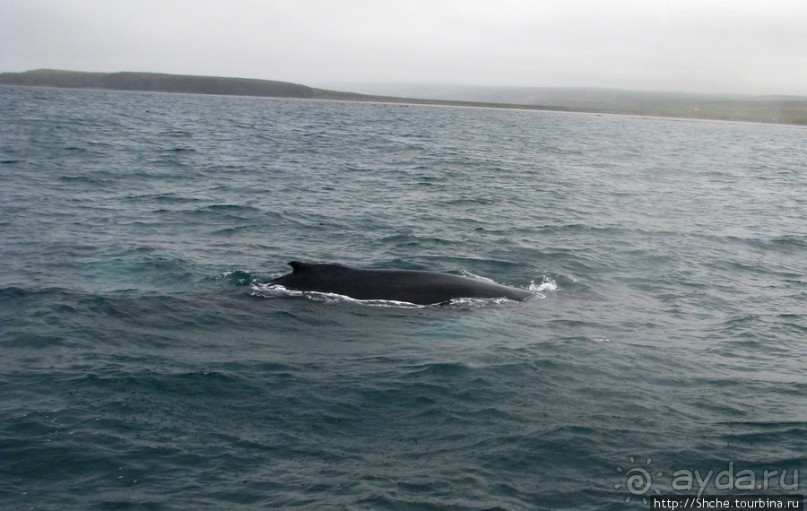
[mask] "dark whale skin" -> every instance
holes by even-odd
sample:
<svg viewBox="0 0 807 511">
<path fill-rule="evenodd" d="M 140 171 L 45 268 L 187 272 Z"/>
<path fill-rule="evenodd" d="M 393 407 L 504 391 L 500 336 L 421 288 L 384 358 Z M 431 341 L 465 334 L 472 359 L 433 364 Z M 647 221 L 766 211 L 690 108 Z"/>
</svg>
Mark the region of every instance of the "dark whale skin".
<svg viewBox="0 0 807 511">
<path fill-rule="evenodd" d="M 290 290 L 334 293 L 362 300 L 392 300 L 422 305 L 445 303 L 455 298 L 505 298 L 518 301 L 523 301 L 535 295 L 525 290 L 477 279 L 435 272 L 407 270 L 369 270 L 352 268 L 338 264 L 319 264 L 291 261 L 292 273 L 270 281 L 268 285 L 281 285 Z"/>
</svg>

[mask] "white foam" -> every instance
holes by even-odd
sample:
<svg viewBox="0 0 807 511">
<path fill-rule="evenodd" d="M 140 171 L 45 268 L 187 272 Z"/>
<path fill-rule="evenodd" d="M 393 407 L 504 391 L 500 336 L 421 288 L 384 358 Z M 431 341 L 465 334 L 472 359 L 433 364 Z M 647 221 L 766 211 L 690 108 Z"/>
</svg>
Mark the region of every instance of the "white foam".
<svg viewBox="0 0 807 511">
<path fill-rule="evenodd" d="M 544 292 L 552 292 L 557 291 L 558 287 L 555 281 L 549 277 L 544 276 L 541 283 L 537 284 L 533 281 L 528 288 L 529 291 L 534 292 L 540 294 Z"/>
<path fill-rule="evenodd" d="M 445 305 L 450 307 L 454 306 L 459 307 L 465 307 L 469 306 L 474 307 L 480 307 L 490 305 L 494 305 L 512 303 L 520 303 L 520 301 L 510 299 L 505 297 L 487 298 L 481 298 L 463 297 L 461 298 L 453 298 Z"/>
<path fill-rule="evenodd" d="M 357 299 L 347 296 L 333 293 L 310 291 L 300 291 L 288 289 L 281 285 L 259 284 L 251 285 L 250 295 L 263 298 L 290 297 L 302 297 L 316 302 L 327 303 L 352 303 L 375 307 L 400 308 L 419 308 L 440 306 L 441 307 L 478 307 L 490 305 L 510 303 L 518 303 L 520 302 L 503 297 L 493 298 L 455 298 L 441 304 L 421 305 L 403 301 L 374 299 L 365 300 Z M 538 293 L 537 297 L 544 297 Z M 536 293 L 530 289 L 531 292 Z"/>
<path fill-rule="evenodd" d="M 311 291 L 301 291 L 288 289 L 281 285 L 259 284 L 252 284 L 250 295 L 264 298 L 283 297 L 303 297 L 316 302 L 333 303 L 357 303 L 363 305 L 379 307 L 416 308 L 420 308 L 424 306 L 402 301 L 390 300 L 360 300 L 347 296 L 334 293 Z"/>
</svg>

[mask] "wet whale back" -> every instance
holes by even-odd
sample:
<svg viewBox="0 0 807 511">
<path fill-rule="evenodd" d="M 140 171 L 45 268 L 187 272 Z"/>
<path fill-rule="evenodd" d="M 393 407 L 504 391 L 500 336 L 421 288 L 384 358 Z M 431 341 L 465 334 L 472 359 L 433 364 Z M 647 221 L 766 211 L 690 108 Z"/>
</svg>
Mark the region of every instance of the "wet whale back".
<svg viewBox="0 0 807 511">
<path fill-rule="evenodd" d="M 316 264 L 293 261 L 289 263 L 294 272 L 269 282 L 294 290 L 334 293 L 364 300 L 374 299 L 393 300 L 425 305 L 445 302 L 455 298 L 496 298 L 501 297 L 517 300 L 523 300 L 533 295 L 528 291 L 485 281 L 453 275 L 434 272 L 409 270 L 369 270 L 357 269 L 337 264 Z"/>
</svg>

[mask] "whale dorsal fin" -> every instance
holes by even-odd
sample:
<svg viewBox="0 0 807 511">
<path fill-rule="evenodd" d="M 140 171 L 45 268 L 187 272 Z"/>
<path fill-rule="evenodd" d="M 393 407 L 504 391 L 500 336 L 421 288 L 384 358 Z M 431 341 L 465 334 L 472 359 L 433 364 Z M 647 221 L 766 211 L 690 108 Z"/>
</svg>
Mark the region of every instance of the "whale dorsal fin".
<svg viewBox="0 0 807 511">
<path fill-rule="evenodd" d="M 299 261 L 294 260 L 296 261 L 291 261 L 287 264 L 292 267 L 294 273 L 299 273 L 304 271 L 310 267 L 310 265 Z"/>
<path fill-rule="evenodd" d="M 295 260 L 288 263 L 293 269 L 293 273 L 298 274 L 313 271 L 328 271 L 345 270 L 350 269 L 341 264 L 329 264 L 311 263 L 307 263 Z"/>
</svg>

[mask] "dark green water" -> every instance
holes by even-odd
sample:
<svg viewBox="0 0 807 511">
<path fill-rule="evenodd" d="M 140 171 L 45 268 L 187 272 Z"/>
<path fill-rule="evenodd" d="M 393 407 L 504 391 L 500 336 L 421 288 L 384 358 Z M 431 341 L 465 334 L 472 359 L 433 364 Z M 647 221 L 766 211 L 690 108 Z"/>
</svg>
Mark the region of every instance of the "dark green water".
<svg viewBox="0 0 807 511">
<path fill-rule="evenodd" d="M 807 436 L 807 130 L 790 127 L 537 112 L 0 87 L 0 509 L 648 509 L 642 500 L 659 493 L 804 494 Z M 401 307 L 322 296 L 296 297 L 266 289 L 263 284 L 285 272 L 291 259 L 476 275 L 541 293 L 526 303 L 461 302 L 442 307 Z"/>
</svg>

